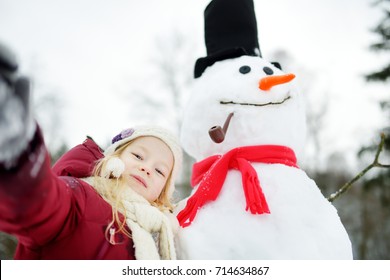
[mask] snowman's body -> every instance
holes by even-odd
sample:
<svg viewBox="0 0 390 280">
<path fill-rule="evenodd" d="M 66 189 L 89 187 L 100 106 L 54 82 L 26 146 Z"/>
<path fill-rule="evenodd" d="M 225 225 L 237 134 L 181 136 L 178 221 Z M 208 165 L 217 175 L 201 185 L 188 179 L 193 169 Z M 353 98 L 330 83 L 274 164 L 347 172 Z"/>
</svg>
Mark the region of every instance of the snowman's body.
<svg viewBox="0 0 390 280">
<path fill-rule="evenodd" d="M 346 232 L 339 219 L 335 209 L 322 195 L 314 182 L 301 170 L 283 165 L 253 164 L 257 172 L 270 209 L 272 214 L 253 215 L 245 211 L 245 200 L 241 185 L 241 174 L 237 171 L 229 172 L 222 190 L 217 200 L 204 206 L 199 212 L 191 226 L 181 230 L 178 247 L 180 251 L 180 257 L 184 259 L 352 259 L 351 246 Z"/>
<path fill-rule="evenodd" d="M 178 256 L 184 259 L 352 259 L 352 252 L 350 240 L 334 206 L 324 198 L 314 181 L 309 178 L 303 170 L 282 164 L 253 163 L 271 214 L 253 214 L 245 210 L 246 205 L 240 170 L 230 170 L 217 199 L 209 202 L 199 209 L 191 225 L 180 230 L 177 237 Z M 198 161 L 217 154 L 222 155 L 237 147 L 259 145 L 277 145 L 286 146 L 295 151 L 298 159 L 304 147 L 305 131 L 305 119 L 303 99 L 290 82 L 276 85 L 266 90 L 259 89 L 259 81 L 266 76 L 284 74 L 281 70 L 259 57 L 241 56 L 241 57 L 218 62 L 206 69 L 205 73 L 197 80 L 190 100 L 184 114 L 182 130 L 182 142 L 184 149 Z M 207 133 L 210 127 L 223 124 L 227 115 L 233 111 L 234 115 L 224 141 L 218 145 L 212 141 Z M 242 66 L 250 67 L 250 72 L 243 74 L 239 72 Z M 179 207 L 178 212 L 186 205 L 184 200 Z M 273 73 L 269 75 L 269 68 Z"/>
</svg>

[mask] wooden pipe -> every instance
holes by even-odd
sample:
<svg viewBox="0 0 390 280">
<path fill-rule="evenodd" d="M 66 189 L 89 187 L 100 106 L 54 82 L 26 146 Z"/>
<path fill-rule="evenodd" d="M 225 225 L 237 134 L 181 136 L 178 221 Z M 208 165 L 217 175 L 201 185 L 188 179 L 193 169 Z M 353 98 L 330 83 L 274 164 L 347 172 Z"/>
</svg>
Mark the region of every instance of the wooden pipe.
<svg viewBox="0 0 390 280">
<path fill-rule="evenodd" d="M 230 121 L 234 114 L 235 113 L 230 113 L 227 118 L 222 129 L 221 126 L 213 126 L 213 127 L 209 129 L 209 134 L 211 139 L 216 143 L 220 143 L 224 141 L 228 127 L 229 127 Z"/>
</svg>

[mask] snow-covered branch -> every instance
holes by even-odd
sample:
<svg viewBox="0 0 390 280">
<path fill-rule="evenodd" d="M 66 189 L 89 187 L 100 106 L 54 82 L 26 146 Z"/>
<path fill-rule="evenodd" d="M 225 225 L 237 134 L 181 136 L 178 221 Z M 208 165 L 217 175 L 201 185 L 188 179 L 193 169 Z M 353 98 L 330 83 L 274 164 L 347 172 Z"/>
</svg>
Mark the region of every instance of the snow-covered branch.
<svg viewBox="0 0 390 280">
<path fill-rule="evenodd" d="M 383 132 L 381 135 L 381 141 L 376 152 L 375 156 L 374 161 L 359 173 L 353 178 L 342 186 L 339 190 L 330 195 L 327 199 L 331 202 L 332 202 L 337 198 L 347 191 L 353 184 L 354 183 L 364 176 L 367 172 L 373 168 L 377 167 L 382 168 L 390 168 L 390 164 L 383 164 L 379 162 L 379 157 L 383 149 L 385 141 L 385 135 Z"/>
</svg>

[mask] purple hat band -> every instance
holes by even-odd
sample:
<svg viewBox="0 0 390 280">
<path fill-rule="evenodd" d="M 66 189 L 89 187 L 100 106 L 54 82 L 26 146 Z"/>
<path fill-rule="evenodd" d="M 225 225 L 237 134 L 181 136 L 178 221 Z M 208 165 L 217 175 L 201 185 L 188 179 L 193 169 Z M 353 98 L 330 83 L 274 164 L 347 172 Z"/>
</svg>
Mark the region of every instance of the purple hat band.
<svg viewBox="0 0 390 280">
<path fill-rule="evenodd" d="M 112 140 L 112 144 L 113 144 L 119 141 L 131 136 L 131 135 L 136 131 L 132 128 L 124 130 L 122 132 L 115 136 Z"/>
</svg>

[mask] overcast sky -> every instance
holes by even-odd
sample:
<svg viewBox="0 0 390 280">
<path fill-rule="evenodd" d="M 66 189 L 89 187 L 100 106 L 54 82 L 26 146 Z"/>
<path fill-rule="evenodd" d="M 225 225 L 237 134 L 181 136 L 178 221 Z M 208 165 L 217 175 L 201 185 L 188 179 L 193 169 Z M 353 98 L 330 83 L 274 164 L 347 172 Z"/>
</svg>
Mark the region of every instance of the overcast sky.
<svg viewBox="0 0 390 280">
<path fill-rule="evenodd" d="M 142 114 L 129 114 L 131 97 L 125 95 L 144 85 L 147 92 L 156 79 L 151 70 L 151 58 L 158 56 L 159 50 L 156 46 L 156 40 L 171 39 L 174 32 L 181 32 L 196 46 L 189 59 L 190 65 L 182 71 L 192 71 L 195 59 L 205 55 L 203 36 L 203 11 L 210 0 L 55 0 L 0 0 L 0 39 L 14 49 L 22 62 L 22 70 L 37 77 L 42 87 L 57 94 L 60 98 L 63 109 L 61 127 L 58 132 L 71 146 L 80 143 L 88 133 L 103 144 L 120 130 L 144 119 L 150 122 L 150 118 L 143 118 Z M 385 97 L 386 91 L 383 85 L 365 84 L 362 75 L 378 69 L 387 61 L 384 56 L 370 52 L 368 46 L 378 38 L 368 31 L 376 26 L 382 16 L 380 9 L 371 6 L 372 0 L 275 0 L 271 1 L 255 0 L 261 50 L 264 58 L 271 57 L 276 50 L 286 50 L 293 59 L 296 67 L 297 80 L 303 88 L 309 85 L 313 99 L 329 99 L 329 110 L 324 138 L 328 151 L 352 150 L 372 139 L 377 139 L 377 129 L 383 126 L 384 119 L 378 107 L 378 101 Z M 157 116 L 157 122 L 165 126 L 171 126 L 170 116 Z M 310 80 L 304 80 L 305 75 L 299 75 L 302 70 L 312 73 Z M 156 100 L 161 103 L 156 89 Z"/>
</svg>

